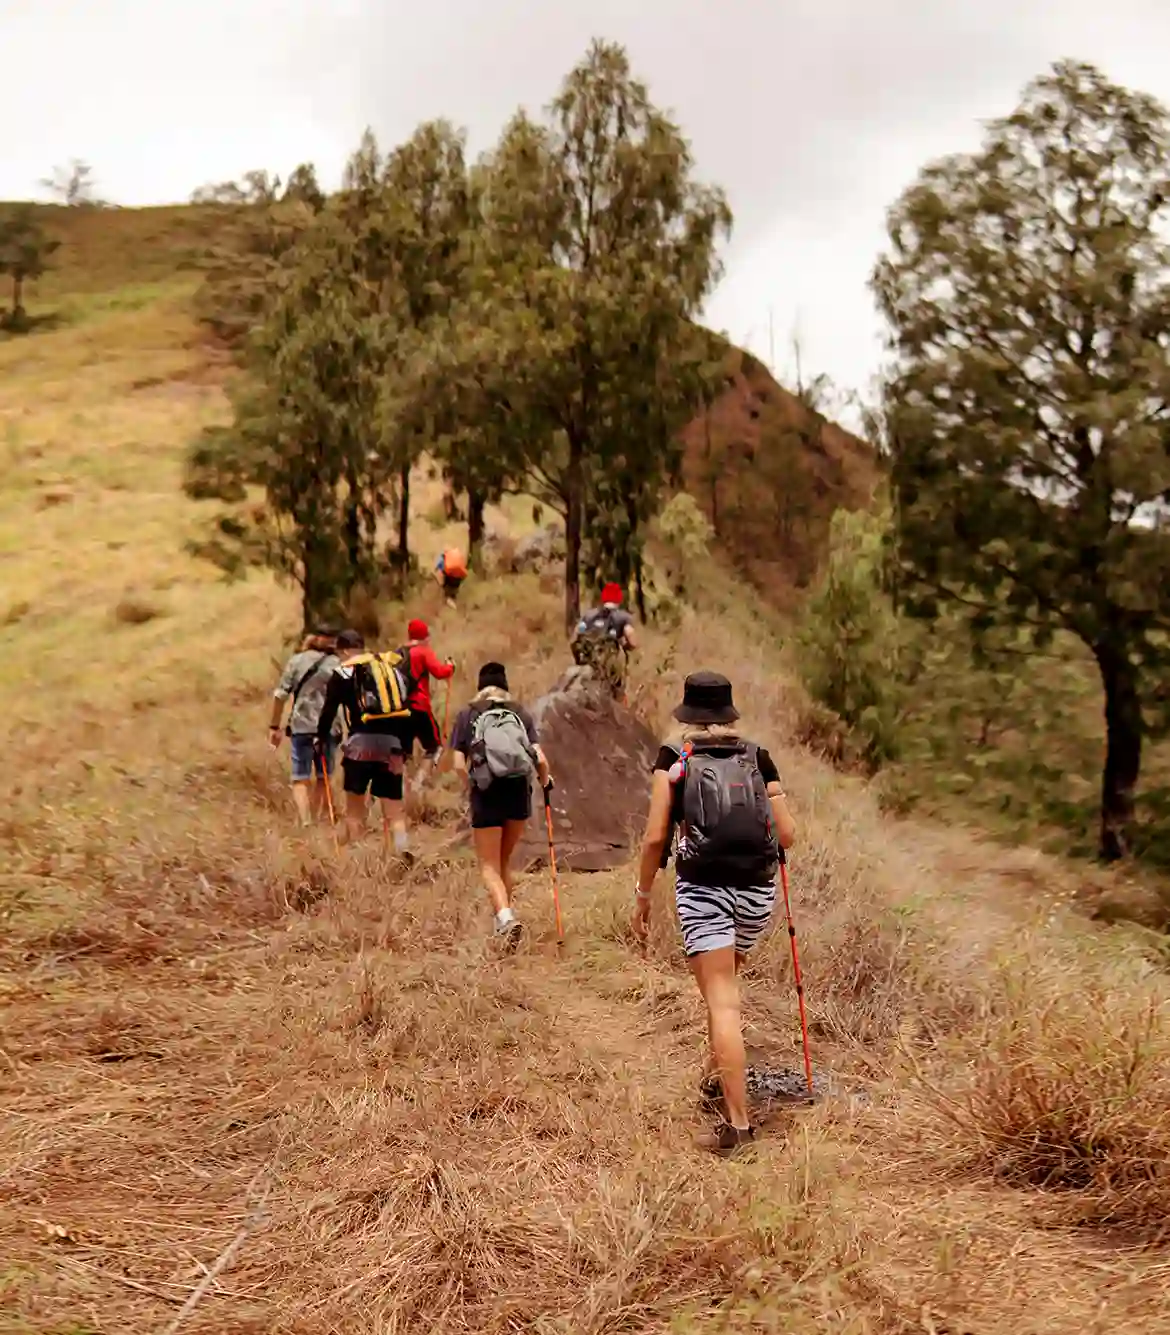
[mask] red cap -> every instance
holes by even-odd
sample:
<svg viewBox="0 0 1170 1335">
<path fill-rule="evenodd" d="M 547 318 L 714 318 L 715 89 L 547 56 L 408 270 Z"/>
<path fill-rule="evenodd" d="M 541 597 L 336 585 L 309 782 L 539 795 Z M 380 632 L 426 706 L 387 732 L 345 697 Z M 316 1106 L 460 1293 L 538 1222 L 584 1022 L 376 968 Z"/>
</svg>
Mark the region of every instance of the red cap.
<svg viewBox="0 0 1170 1335">
<path fill-rule="evenodd" d="M 601 599 L 602 603 L 611 603 L 620 605 L 623 600 L 623 591 L 620 585 L 611 581 L 605 585 L 601 594 Z"/>
<path fill-rule="evenodd" d="M 429 638 L 429 629 L 426 622 L 420 619 L 412 619 L 408 625 L 408 639 L 415 641 L 421 641 Z"/>
</svg>

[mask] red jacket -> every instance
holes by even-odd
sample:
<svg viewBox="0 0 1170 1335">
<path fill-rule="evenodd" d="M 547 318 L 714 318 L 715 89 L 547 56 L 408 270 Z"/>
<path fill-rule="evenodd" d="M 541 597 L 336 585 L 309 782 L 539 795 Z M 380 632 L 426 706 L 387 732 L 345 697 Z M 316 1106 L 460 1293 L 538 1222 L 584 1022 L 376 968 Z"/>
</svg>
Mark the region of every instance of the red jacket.
<svg viewBox="0 0 1170 1335">
<path fill-rule="evenodd" d="M 409 708 L 421 712 L 431 713 L 431 704 L 429 682 L 430 676 L 440 680 L 449 679 L 453 674 L 455 667 L 438 659 L 429 643 L 421 643 L 410 646 L 410 661 L 412 674 L 418 684 L 408 701 Z"/>
</svg>

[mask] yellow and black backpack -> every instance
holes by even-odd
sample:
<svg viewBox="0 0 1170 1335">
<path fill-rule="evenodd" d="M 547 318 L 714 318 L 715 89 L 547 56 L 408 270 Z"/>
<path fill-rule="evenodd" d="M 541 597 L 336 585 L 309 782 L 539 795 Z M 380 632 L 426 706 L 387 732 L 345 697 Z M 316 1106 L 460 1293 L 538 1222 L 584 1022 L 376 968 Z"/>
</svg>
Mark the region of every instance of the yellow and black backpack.
<svg viewBox="0 0 1170 1335">
<path fill-rule="evenodd" d="M 409 717 L 409 699 L 416 685 L 411 668 L 409 647 L 380 653 L 366 653 L 349 660 L 347 666 L 352 668 L 358 717 L 361 723 Z"/>
</svg>

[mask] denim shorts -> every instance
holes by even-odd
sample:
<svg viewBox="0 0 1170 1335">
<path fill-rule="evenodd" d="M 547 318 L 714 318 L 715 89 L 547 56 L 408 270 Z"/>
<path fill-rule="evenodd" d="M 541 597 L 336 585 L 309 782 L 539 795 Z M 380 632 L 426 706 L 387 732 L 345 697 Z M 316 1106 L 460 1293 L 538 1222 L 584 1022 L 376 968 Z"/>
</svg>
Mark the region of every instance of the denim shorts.
<svg viewBox="0 0 1170 1335">
<path fill-rule="evenodd" d="M 291 782 L 303 782 L 320 777 L 320 762 L 314 759 L 314 735 L 293 735 L 290 740 L 291 746 Z M 332 774 L 335 766 L 337 751 L 337 743 L 332 741 L 323 753 L 328 773 Z"/>
</svg>

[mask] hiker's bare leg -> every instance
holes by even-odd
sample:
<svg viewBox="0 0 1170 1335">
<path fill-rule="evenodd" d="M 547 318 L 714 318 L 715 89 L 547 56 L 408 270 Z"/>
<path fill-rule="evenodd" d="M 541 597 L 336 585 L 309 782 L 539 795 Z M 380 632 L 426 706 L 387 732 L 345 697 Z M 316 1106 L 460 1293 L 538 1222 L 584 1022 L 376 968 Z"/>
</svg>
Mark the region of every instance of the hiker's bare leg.
<svg viewBox="0 0 1170 1335">
<path fill-rule="evenodd" d="M 729 946 L 695 956 L 689 962 L 707 1007 L 709 1043 L 721 1084 L 728 1121 L 737 1128 L 746 1129 L 750 1124 L 747 1111 L 746 1082 L 746 1057 L 742 1031 L 734 946 Z"/>
<path fill-rule="evenodd" d="M 525 830 L 527 821 L 510 821 L 502 829 L 501 838 L 500 871 L 507 898 L 507 903 L 511 903 L 514 885 L 510 862 L 517 846 Z"/>
<path fill-rule="evenodd" d="M 317 813 L 315 808 L 319 806 L 319 802 L 314 804 L 314 794 L 317 784 L 310 780 L 295 780 L 291 785 L 293 800 L 301 826 L 307 826 L 312 823 Z"/>
<path fill-rule="evenodd" d="M 328 778 L 317 778 L 312 786 L 310 794 L 310 807 L 314 821 L 328 819 L 329 805 L 327 798 L 327 786 L 332 784 L 332 775 Z"/>
<path fill-rule="evenodd" d="M 509 906 L 509 892 L 502 873 L 502 846 L 504 831 L 499 827 L 473 830 L 475 849 L 483 882 L 490 899 L 494 913 L 498 913 Z"/>
<path fill-rule="evenodd" d="M 383 799 L 383 810 L 393 838 L 395 849 L 405 849 L 407 827 L 404 797 Z M 405 758 L 399 754 L 386 763 L 391 775 L 398 778 L 401 791 L 405 766 Z"/>
<path fill-rule="evenodd" d="M 365 832 L 367 824 L 367 805 L 365 795 L 346 792 L 346 817 L 347 839 L 352 842 L 360 840 Z"/>
<path fill-rule="evenodd" d="M 710 1021 L 710 1013 L 708 1010 L 708 1043 L 703 1068 L 703 1079 L 707 1079 L 717 1071 L 710 1035 L 711 1028 Z M 735 952 L 735 971 L 737 978 L 747 958 L 745 953 Z M 746 1055 L 745 1057 L 745 1071 L 746 1069 Z"/>
</svg>

